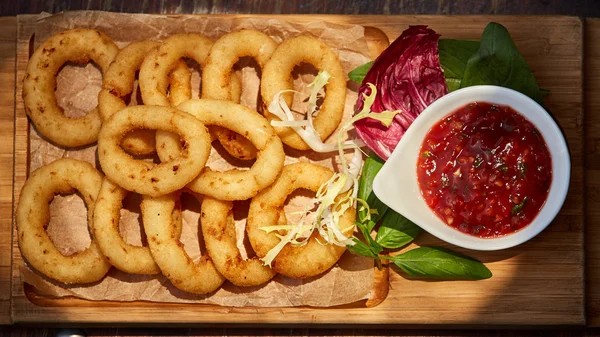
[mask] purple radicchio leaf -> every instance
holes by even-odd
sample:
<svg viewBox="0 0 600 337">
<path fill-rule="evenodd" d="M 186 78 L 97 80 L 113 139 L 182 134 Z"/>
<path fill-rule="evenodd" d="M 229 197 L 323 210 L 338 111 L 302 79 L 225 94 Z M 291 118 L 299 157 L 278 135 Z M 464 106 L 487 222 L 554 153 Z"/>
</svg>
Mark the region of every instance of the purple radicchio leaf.
<svg viewBox="0 0 600 337">
<path fill-rule="evenodd" d="M 388 158 L 408 128 L 419 114 L 429 105 L 448 92 L 443 73 L 439 63 L 438 46 L 438 40 L 440 36 L 426 26 L 412 26 L 406 30 L 377 58 L 364 79 L 359 90 L 359 99 L 357 103 L 357 111 L 361 111 L 363 104 L 363 93 L 370 94 L 370 90 L 366 83 L 372 83 L 377 89 L 377 96 L 371 108 L 372 112 L 393 111 L 401 111 L 394 118 L 391 125 L 388 129 L 377 120 L 368 118 L 357 121 L 355 127 L 358 135 L 368 147 L 384 160 Z"/>
</svg>

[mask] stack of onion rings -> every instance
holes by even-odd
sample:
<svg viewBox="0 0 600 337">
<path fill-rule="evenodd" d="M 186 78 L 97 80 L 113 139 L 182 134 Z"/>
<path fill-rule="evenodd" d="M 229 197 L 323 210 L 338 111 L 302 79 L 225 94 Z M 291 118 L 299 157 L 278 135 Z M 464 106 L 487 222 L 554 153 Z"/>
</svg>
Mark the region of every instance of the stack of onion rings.
<svg viewBox="0 0 600 337">
<path fill-rule="evenodd" d="M 147 54 L 161 44 L 155 41 L 145 40 L 133 42 L 119 52 L 104 75 L 102 88 L 98 97 L 98 109 L 103 122 L 115 113 L 127 107 L 124 99 L 133 92 L 135 76 Z M 155 152 L 155 133 L 150 130 L 134 130 L 123 138 L 122 147 L 132 154 L 145 155 Z M 171 80 L 169 89 L 170 93 L 169 98 L 173 104 L 181 103 L 181 96 L 185 96 L 191 91 L 190 72 L 184 62 L 180 61 L 170 75 Z M 174 98 L 178 100 L 173 102 Z"/>
<path fill-rule="evenodd" d="M 226 101 L 202 99 L 185 101 L 176 108 L 196 116 L 199 121 L 208 126 L 219 126 L 244 135 L 258 150 L 257 159 L 249 170 L 231 170 L 224 172 L 216 172 L 207 168 L 187 186 L 191 191 L 221 200 L 245 200 L 251 198 L 261 190 L 273 183 L 283 167 L 285 155 L 281 141 L 265 118 L 254 111 L 241 105 Z M 180 143 L 177 137 L 170 133 L 157 131 L 157 152 L 161 161 L 170 161 L 176 159 L 180 155 L 181 149 Z"/>
<path fill-rule="evenodd" d="M 148 54 L 142 64 L 139 75 L 140 90 L 145 104 L 165 106 L 176 105 L 192 98 L 191 89 L 173 90 L 178 88 L 173 86 L 170 93 L 171 103 L 166 93 L 169 81 L 169 73 L 181 58 L 191 58 L 204 68 L 207 64 L 210 51 L 214 44 L 210 39 L 198 34 L 176 34 L 167 39 L 156 49 Z M 241 82 L 235 74 L 230 73 L 226 90 L 229 92 L 227 99 L 239 104 L 241 93 Z M 241 150 L 238 144 L 234 142 L 230 142 L 228 138 L 221 136 L 223 148 L 233 156 L 242 159 L 246 159 L 247 154 Z M 171 73 L 171 83 L 185 81 L 182 75 L 179 80 L 172 78 L 178 73 Z M 211 130 L 212 138 L 216 132 L 223 135 L 223 130 Z"/>
<path fill-rule="evenodd" d="M 297 189 L 303 188 L 316 192 L 322 184 L 326 182 L 334 175 L 330 169 L 311 163 L 298 162 L 284 167 L 280 176 L 272 185 L 262 191 L 252 199 L 250 206 L 246 229 L 250 243 L 258 256 L 263 257 L 280 242 L 275 232 L 267 233 L 260 227 L 279 225 L 287 225 L 283 205 L 287 196 Z M 347 248 L 335 245 L 326 245 L 319 243 L 317 238 L 318 234 L 314 232 L 306 245 L 299 247 L 285 246 L 273 261 L 272 268 L 280 274 L 293 278 L 305 278 L 321 274 L 330 269 L 340 258 Z M 355 212 L 354 208 L 350 208 L 341 216 L 340 227 L 345 235 L 351 235 L 354 229 Z"/>
<path fill-rule="evenodd" d="M 98 281 L 107 273 L 111 266 L 99 249 L 94 238 L 88 248 L 73 255 L 65 256 L 55 247 L 45 230 L 50 218 L 49 204 L 56 194 L 72 194 L 75 190 L 80 193 L 88 209 L 88 224 L 91 230 L 93 222 L 93 212 L 103 177 L 91 164 L 73 159 L 64 158 L 55 161 L 34 171 L 26 182 L 21 192 L 16 214 L 18 242 L 21 252 L 27 261 L 36 269 L 45 275 L 53 279 L 67 284 L 76 283 L 89 283 Z"/>
<path fill-rule="evenodd" d="M 102 123 L 97 107 L 81 118 L 70 118 L 65 116 L 62 109 L 58 106 L 54 92 L 56 87 L 56 75 L 66 62 L 85 63 L 92 61 L 96 63 L 104 74 L 118 52 L 118 48 L 113 41 L 100 31 L 87 29 L 74 29 L 54 35 L 48 39 L 33 53 L 28 64 L 23 86 L 23 96 L 26 112 L 40 133 L 56 144 L 67 147 L 76 147 L 88 145 L 96 141 Z"/>
<path fill-rule="evenodd" d="M 259 31 L 253 30 L 241 30 L 226 34 L 216 41 L 209 54 L 202 76 L 202 98 L 232 101 L 230 86 L 234 65 L 243 57 L 253 57 L 262 69 L 277 47 L 277 43 L 267 35 Z M 238 159 L 248 160 L 256 158 L 256 148 L 246 139 L 239 134 L 214 126 L 211 130 L 227 151 Z"/>
<path fill-rule="evenodd" d="M 286 40 L 279 45 L 263 69 L 261 81 L 261 93 L 264 104 L 268 107 L 277 93 L 283 90 L 293 89 L 291 73 L 295 65 L 305 62 L 309 63 L 319 70 L 326 70 L 332 76 L 325 87 L 326 92 L 324 101 L 314 121 L 314 126 L 323 141 L 333 133 L 342 120 L 346 94 L 346 84 L 345 75 L 337 55 L 324 43 L 318 39 L 311 36 L 304 35 Z M 309 150 L 310 148 L 293 129 L 286 127 L 275 127 L 277 132 L 284 144 L 299 150 Z M 287 92 L 283 96 L 291 107 L 292 94 Z M 278 118 L 265 111 L 265 116 L 270 120 Z"/>
<path fill-rule="evenodd" d="M 269 281 L 278 272 L 291 278 L 306 278 L 325 272 L 337 262 L 346 248 L 333 245 L 321 245 L 314 233 L 302 247 L 285 246 L 273 261 L 273 268 L 264 266 L 258 258 L 263 257 L 280 242 L 275 233 L 266 233 L 262 227 L 288 224 L 282 203 L 293 190 L 303 188 L 315 191 L 333 175 L 329 169 L 309 163 L 298 163 L 284 167 L 285 155 L 281 141 L 297 149 L 308 149 L 297 134 L 288 134 L 288 128 L 274 128 L 257 112 L 240 105 L 241 83 L 231 68 L 242 57 L 253 57 L 263 70 L 260 91 L 266 106 L 277 92 L 292 88 L 291 71 L 296 64 L 306 62 L 333 75 L 326 87 L 326 98 L 313 124 L 324 141 L 340 123 L 345 95 L 345 78 L 336 55 L 322 42 L 313 37 L 301 36 L 285 41 L 279 46 L 269 36 L 255 30 L 243 30 L 226 34 L 215 43 L 199 34 L 175 34 L 161 43 L 152 41 L 133 42 L 121 51 L 101 31 L 78 29 L 57 34 L 46 41 L 34 53 L 28 66 L 23 92 L 26 110 L 39 132 L 55 143 L 64 146 L 83 146 L 98 140 L 98 156 L 105 178 L 89 164 L 71 159 L 60 159 L 33 172 L 23 189 L 17 211 L 17 229 L 19 244 L 26 260 L 46 276 L 64 283 L 88 283 L 100 280 L 112 265 L 121 271 L 133 274 L 164 274 L 178 289 L 199 294 L 214 292 L 227 279 L 237 286 L 256 286 Z M 63 256 L 53 244 L 45 230 L 49 217 L 48 204 L 55 194 L 72 193 L 75 189 L 81 193 L 88 208 L 88 223 L 94 237 L 89 248 L 72 256 Z M 57 105 L 54 93 L 57 71 L 68 61 L 81 63 L 92 60 L 103 70 L 103 86 L 98 98 L 98 108 L 79 119 L 67 118 Z M 196 198 L 204 198 L 201 211 L 201 228 L 209 254 L 195 264 L 185 252 L 180 241 L 182 222 L 179 198 L 182 189 L 191 190 Z M 129 190 L 143 195 L 141 208 L 144 230 L 148 239 L 148 247 L 129 245 L 119 234 L 120 209 Z M 205 166 L 209 156 L 211 139 L 208 130 L 217 136 L 225 149 L 239 159 L 257 159 L 249 170 L 212 171 Z M 246 231 L 257 257 L 244 260 L 237 248 L 231 201 L 251 199 Z M 193 58 L 203 69 L 202 100 L 192 100 L 190 71 L 182 58 Z M 138 69 L 140 90 L 145 105 L 127 107 L 125 101 L 134 89 L 135 74 Z M 353 231 L 354 209 L 349 209 L 341 217 L 340 227 L 347 236 Z M 145 155 L 157 151 L 161 164 L 135 159 L 123 150 L 136 155 Z"/>
</svg>

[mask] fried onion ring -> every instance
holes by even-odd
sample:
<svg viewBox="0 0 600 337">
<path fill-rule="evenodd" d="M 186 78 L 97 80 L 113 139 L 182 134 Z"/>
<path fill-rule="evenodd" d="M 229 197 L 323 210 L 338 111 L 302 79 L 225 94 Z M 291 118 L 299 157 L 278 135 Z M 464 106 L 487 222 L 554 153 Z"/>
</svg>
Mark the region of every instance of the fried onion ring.
<svg viewBox="0 0 600 337">
<path fill-rule="evenodd" d="M 206 167 L 201 174 L 188 184 L 187 188 L 197 193 L 209 196 L 219 200 L 247 200 L 275 181 L 283 166 L 285 157 L 281 141 L 264 117 L 244 106 L 227 101 L 202 99 L 185 101 L 176 108 L 197 117 L 199 121 L 208 126 L 217 125 L 241 134 L 248 138 L 258 150 L 257 159 L 249 170 L 231 170 L 224 172 L 215 172 Z M 162 162 L 174 160 L 179 154 L 181 147 L 178 137 L 170 133 L 157 131 L 157 153 Z"/>
<path fill-rule="evenodd" d="M 275 232 L 267 233 L 259 228 L 263 227 L 288 224 L 282 207 L 287 196 L 297 189 L 303 188 L 316 192 L 322 184 L 326 183 L 333 175 L 332 171 L 327 168 L 311 163 L 299 162 L 284 167 L 280 176 L 275 182 L 251 200 L 246 228 L 250 243 L 258 256 L 263 257 L 280 242 Z M 321 274 L 333 266 L 347 249 L 345 247 L 329 244 L 325 245 L 318 242 L 318 233 L 313 233 L 306 245 L 299 247 L 294 247 L 290 245 L 286 245 L 273 261 L 272 268 L 277 272 L 292 278 L 305 278 Z M 345 229 L 344 235 L 352 235 L 355 212 L 354 208 L 350 208 L 340 217 L 340 228 Z"/>
<path fill-rule="evenodd" d="M 135 76 L 147 54 L 152 50 L 158 47 L 160 43 L 155 41 L 145 40 L 133 42 L 121 50 L 110 65 L 103 78 L 103 85 L 98 97 L 98 107 L 101 119 L 105 121 L 113 114 L 127 107 L 124 99 L 133 92 Z M 128 152 L 139 155 L 146 155 L 155 152 L 155 133 L 151 130 L 134 130 L 123 138 L 122 145 Z M 170 75 L 169 98 L 172 102 L 176 98 L 191 92 L 190 72 L 184 62 L 180 60 Z"/>
<path fill-rule="evenodd" d="M 120 210 L 123 205 L 123 201 L 129 192 L 105 178 L 102 183 L 101 187 L 94 210 L 93 233 L 98 246 L 103 254 L 111 264 L 121 271 L 133 274 L 158 274 L 161 272 L 158 266 L 156 265 L 148 247 L 144 247 L 136 246 L 126 243 L 119 233 Z M 182 226 L 179 209 L 175 209 L 172 225 L 176 236 L 180 235 Z"/>
<path fill-rule="evenodd" d="M 332 76 L 325 88 L 326 92 L 324 101 L 314 121 L 314 126 L 323 141 L 333 133 L 342 120 L 346 94 L 346 78 L 337 55 L 323 42 L 311 36 L 304 35 L 286 40 L 280 44 L 263 69 L 261 81 L 261 93 L 263 101 L 266 107 L 270 105 L 275 95 L 280 91 L 293 89 L 293 81 L 291 74 L 293 67 L 303 62 L 309 63 L 319 70 L 326 70 Z M 284 144 L 299 150 L 309 150 L 310 148 L 293 129 L 286 127 L 275 127 Z M 290 107 L 292 102 L 292 93 L 286 93 L 282 95 Z M 265 116 L 270 120 L 278 118 L 266 111 Z"/>
<path fill-rule="evenodd" d="M 73 159 L 63 158 L 55 161 L 34 171 L 24 185 L 20 195 L 16 216 L 19 247 L 26 260 L 36 269 L 48 277 L 66 284 L 77 283 L 89 283 L 98 281 L 107 273 L 111 266 L 101 252 L 93 238 L 89 247 L 82 251 L 69 256 L 62 255 L 52 242 L 45 229 L 48 224 L 50 217 L 49 205 L 56 194 L 70 194 L 78 190 L 87 207 L 88 227 L 92 228 L 94 207 L 103 177 L 91 164 Z"/>
<path fill-rule="evenodd" d="M 191 90 L 181 90 L 170 103 L 167 93 L 169 78 L 169 74 L 182 58 L 190 58 L 197 62 L 201 67 L 205 66 L 208 55 L 214 43 L 209 39 L 199 34 L 175 34 L 164 40 L 158 48 L 150 52 L 145 58 L 140 68 L 139 77 L 139 83 L 140 89 L 144 103 L 148 105 L 168 106 L 175 105 L 192 98 Z M 231 77 L 231 97 L 235 102 L 239 102 L 241 91 L 241 85 L 239 79 L 235 75 Z"/>
<path fill-rule="evenodd" d="M 169 107 L 147 106 L 131 106 L 112 115 L 104 124 L 98 138 L 98 158 L 104 172 L 111 181 L 126 189 L 143 195 L 158 196 L 170 193 L 180 189 L 197 177 L 204 167 L 210 153 L 210 139 L 206 127 L 196 118 L 188 114 Z M 170 161 L 164 161 L 159 165 L 140 160 L 135 160 L 119 146 L 125 134 L 134 129 L 148 129 L 165 131 L 179 135 L 174 136 L 179 144 L 179 136 L 181 137 L 184 145 L 183 150 L 178 152 Z"/>
<path fill-rule="evenodd" d="M 96 63 L 101 69 L 104 74 L 119 50 L 112 40 L 100 31 L 87 29 L 75 29 L 56 34 L 44 41 L 31 57 L 28 64 L 23 86 L 23 96 L 26 113 L 40 133 L 56 144 L 67 147 L 77 147 L 94 143 L 97 139 L 102 122 L 97 107 L 80 118 L 68 118 L 57 104 L 55 95 L 56 81 L 56 75 L 66 62 L 85 63 L 92 61 Z"/>
<path fill-rule="evenodd" d="M 175 232 L 172 222 L 171 216 L 179 196 L 175 193 L 155 198 L 144 196 L 141 206 L 144 227 L 152 256 L 164 275 L 169 279 L 174 286 L 183 291 L 199 294 L 206 294 L 214 291 L 219 288 L 225 279 L 216 269 L 210 257 L 205 255 L 196 263 L 189 257 Z"/>
<path fill-rule="evenodd" d="M 216 41 L 211 50 L 202 75 L 202 98 L 225 100 L 232 100 L 230 89 L 233 67 L 240 58 L 249 56 L 255 59 L 262 69 L 277 47 L 277 43 L 267 35 L 259 31 L 253 30 L 241 30 L 226 34 Z M 246 160 L 255 159 L 257 150 L 249 140 L 234 132 L 218 127 L 212 127 L 212 131 L 226 150 L 236 158 Z"/>
<path fill-rule="evenodd" d="M 215 266 L 220 273 L 231 282 L 238 286 L 256 286 L 267 282 L 277 274 L 270 268 L 266 266 L 256 257 L 245 260 L 242 257 L 236 244 L 236 237 L 235 224 L 232 212 L 233 206 L 232 202 L 215 200 L 209 197 L 204 197 L 201 208 L 201 226 L 204 240 L 208 252 Z"/>
</svg>

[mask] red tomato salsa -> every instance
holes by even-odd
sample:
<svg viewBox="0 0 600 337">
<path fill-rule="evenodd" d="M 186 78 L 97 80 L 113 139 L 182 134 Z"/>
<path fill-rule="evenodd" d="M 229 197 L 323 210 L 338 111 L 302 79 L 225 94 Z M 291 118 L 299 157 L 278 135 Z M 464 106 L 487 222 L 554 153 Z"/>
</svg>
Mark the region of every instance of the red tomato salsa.
<svg viewBox="0 0 600 337">
<path fill-rule="evenodd" d="M 528 225 L 536 216 L 546 201 L 552 180 L 551 156 L 543 138 L 534 125 L 508 106 L 500 106 L 477 101 L 459 109 L 432 127 L 422 144 L 417 166 L 418 179 L 422 195 L 429 206 L 446 224 L 460 231 L 477 237 L 490 238 L 513 233 Z"/>
</svg>

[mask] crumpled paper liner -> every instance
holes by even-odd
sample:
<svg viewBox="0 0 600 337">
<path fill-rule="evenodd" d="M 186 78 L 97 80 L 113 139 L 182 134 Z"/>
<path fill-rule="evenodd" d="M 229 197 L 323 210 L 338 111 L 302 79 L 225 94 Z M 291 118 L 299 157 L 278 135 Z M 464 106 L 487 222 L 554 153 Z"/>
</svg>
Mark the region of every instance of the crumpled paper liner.
<svg viewBox="0 0 600 337">
<path fill-rule="evenodd" d="M 335 267 L 323 275 L 303 280 L 295 280 L 279 275 L 266 284 L 258 287 L 241 288 L 227 282 L 216 292 L 206 295 L 195 295 L 178 290 L 162 275 L 130 275 L 112 268 L 106 277 L 97 283 L 86 285 L 66 285 L 50 280 L 26 265 L 21 268 L 22 280 L 34 286 L 40 294 L 55 297 L 71 296 L 91 300 L 170 302 L 215 304 L 225 306 L 283 307 L 288 306 L 314 306 L 323 307 L 347 304 L 368 298 L 374 283 L 373 261 L 346 253 Z M 52 15 L 42 14 L 35 28 L 35 47 L 52 35 L 63 30 L 82 27 L 100 29 L 122 47 L 135 40 L 150 39 L 159 40 L 180 32 L 197 32 L 216 40 L 225 33 L 245 28 L 263 31 L 279 42 L 301 34 L 312 34 L 327 43 L 338 55 L 346 73 L 369 60 L 363 27 L 357 26 L 332 24 L 321 21 L 301 24 L 274 19 L 254 18 L 239 18 L 224 16 L 199 17 L 195 16 L 159 16 L 83 11 Z M 64 196 L 57 196 L 51 204 L 51 219 L 47 231 L 55 245 L 65 254 L 72 254 L 89 246 L 91 240 L 87 225 L 85 205 L 78 194 Z M 56 95 L 58 103 L 69 117 L 80 117 L 97 105 L 97 96 L 102 83 L 101 71 L 92 64 L 82 66 L 66 65 L 58 75 Z M 43 138 L 30 125 L 30 171 L 64 156 L 90 162 L 100 170 L 95 145 L 77 149 L 63 149 L 53 145 Z M 181 240 L 191 259 L 198 259 L 204 252 L 199 224 L 200 201 L 186 196 L 183 200 L 183 231 Z M 129 244 L 144 245 L 145 237 L 141 225 L 139 205 L 140 196 L 133 194 L 126 198 L 121 213 L 120 232 Z M 235 69 L 243 84 L 242 104 L 256 109 L 259 92 L 259 79 L 257 75 L 260 71 L 252 60 L 242 59 Z M 335 153 L 327 154 L 305 153 L 286 148 L 286 164 L 301 161 L 311 161 L 337 170 Z M 250 167 L 251 163 L 230 158 L 216 142 L 207 165 L 216 170 Z M 244 229 L 248 205 L 248 201 L 235 203 L 234 214 L 238 236 L 238 246 L 244 256 L 254 255 L 244 237 Z M 306 84 L 311 82 L 316 73 L 311 65 L 300 65 L 294 73 L 295 88 L 308 94 Z M 301 210 L 311 199 L 311 194 L 298 191 L 289 198 L 285 208 L 286 212 Z M 344 121 L 352 115 L 357 96 L 356 86 L 348 86 Z M 200 77 L 196 72 L 192 79 L 194 97 L 198 97 Z M 296 96 L 293 107 L 298 110 L 306 103 Z"/>
</svg>

